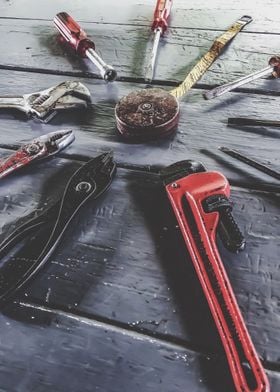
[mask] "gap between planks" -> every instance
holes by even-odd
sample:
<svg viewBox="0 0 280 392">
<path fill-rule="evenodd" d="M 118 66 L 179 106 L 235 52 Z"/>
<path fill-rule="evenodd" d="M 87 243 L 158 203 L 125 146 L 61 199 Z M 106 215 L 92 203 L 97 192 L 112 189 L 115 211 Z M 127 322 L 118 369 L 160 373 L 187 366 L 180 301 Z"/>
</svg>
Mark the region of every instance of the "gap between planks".
<svg viewBox="0 0 280 392">
<path fill-rule="evenodd" d="M 146 27 L 150 27 L 152 23 L 128 23 L 108 22 L 90 21 L 77 18 L 76 21 L 80 23 L 92 24 L 97 25 L 110 25 L 115 26 Z M 196 27 L 178 26 L 170 24 L 169 28 L 180 30 L 188 30 L 207 31 L 211 31 L 224 32 L 227 28 L 221 29 L 223 28 L 208 28 Z M 39 18 L 17 17 L 1 17 L 0 15 L 0 20 L 15 20 L 34 21 L 53 22 L 53 19 Z M 249 34 L 272 35 L 280 35 L 280 33 L 274 32 L 258 31 L 253 30 L 247 31 L 245 30 L 239 33 L 244 34 Z"/>
<path fill-rule="evenodd" d="M 69 71 L 49 70 L 41 68 L 31 68 L 18 66 L 0 65 L 0 69 L 4 70 L 8 70 L 16 72 L 22 72 L 43 74 L 50 75 L 64 76 L 95 79 L 96 80 L 103 80 L 102 77 L 97 74 L 89 72 L 75 71 Z M 268 96 L 280 96 L 280 91 L 267 90 L 263 89 L 244 87 L 240 87 L 242 88 L 237 88 L 231 91 L 233 93 L 237 93 L 252 94 Z M 154 87 L 158 86 L 165 87 L 177 87 L 180 83 L 168 80 L 153 79 L 152 83 L 148 86 Z M 136 78 L 123 76 L 117 78 L 116 81 L 128 83 L 132 83 L 144 85 L 147 84 L 145 78 Z M 217 84 L 211 85 L 197 82 L 191 89 L 210 90 L 213 88 L 218 86 Z"/>
<path fill-rule="evenodd" d="M 229 183 L 236 188 L 250 190 L 265 193 L 269 193 L 280 194 L 280 185 L 272 184 L 265 182 L 261 183 L 257 182 L 255 183 L 251 183 L 249 187 L 247 182 L 232 180 L 228 179 Z M 163 169 L 163 166 L 157 165 L 135 165 L 119 161 L 115 161 L 119 169 L 129 170 L 133 171 L 137 171 L 148 174 L 160 174 L 160 170 Z M 56 155 L 57 158 L 65 159 L 71 161 L 83 162 L 87 162 L 93 158 L 83 155 L 74 154 L 70 155 L 62 152 Z M 21 144 L 0 144 L 0 148 L 6 150 L 15 151 L 20 148 Z"/>
<path fill-rule="evenodd" d="M 219 356 L 219 354 L 213 352 L 209 352 L 198 346 L 189 343 L 182 339 L 172 336 L 160 333 L 153 332 L 146 329 L 139 329 L 135 325 L 113 320 L 102 316 L 93 315 L 86 312 L 71 310 L 71 312 L 65 308 L 59 307 L 46 306 L 35 302 L 23 302 L 21 301 L 17 303 L 23 307 L 34 309 L 71 319 L 87 325 L 101 329 L 105 329 L 114 332 L 142 341 L 147 341 L 153 344 L 160 344 L 174 350 L 179 349 L 186 349 L 195 353 L 207 356 Z M 280 364 L 275 362 L 267 361 L 262 361 L 263 365 L 267 371 L 268 370 L 276 372 L 280 372 Z"/>
<path fill-rule="evenodd" d="M 228 179 L 229 183 L 236 188 L 255 191 L 265 193 L 269 193 L 280 194 L 280 185 L 272 184 L 264 182 L 262 183 L 257 182 L 248 184 L 247 182 L 237 181 Z M 118 168 L 130 171 L 136 171 L 143 172 L 147 174 L 155 174 L 159 175 L 162 168 L 163 170 L 163 166 L 159 165 L 136 165 L 125 163 L 126 162 L 115 161 Z M 62 152 L 56 155 L 56 157 L 72 161 L 84 162 L 88 162 L 92 158 L 84 155 L 74 154 L 70 155 Z M 0 144 L 0 148 L 5 149 L 11 151 L 15 151 L 20 148 L 21 144 Z"/>
</svg>

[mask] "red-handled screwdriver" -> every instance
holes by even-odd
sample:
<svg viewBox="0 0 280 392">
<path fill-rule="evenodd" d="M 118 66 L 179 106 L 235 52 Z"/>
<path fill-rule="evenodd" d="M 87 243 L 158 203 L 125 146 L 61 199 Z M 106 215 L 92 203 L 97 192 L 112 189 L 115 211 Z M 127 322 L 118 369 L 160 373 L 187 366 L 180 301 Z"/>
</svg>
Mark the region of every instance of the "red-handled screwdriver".
<svg viewBox="0 0 280 392">
<path fill-rule="evenodd" d="M 88 57 L 98 68 L 103 79 L 107 81 L 113 81 L 117 78 L 117 73 L 113 67 L 105 63 L 100 56 L 96 53 L 95 49 L 95 45 L 93 41 L 88 38 L 85 32 L 79 25 L 70 15 L 65 12 L 61 12 L 56 15 L 54 19 L 54 23 L 56 27 L 64 39 L 75 51 L 79 56 L 84 57 Z"/>
<path fill-rule="evenodd" d="M 147 68 L 146 75 L 146 80 L 150 82 L 152 81 L 154 73 L 155 64 L 158 48 L 160 38 L 164 33 L 167 29 L 168 25 L 168 19 L 170 15 L 173 0 L 157 0 L 156 9 L 155 7 L 153 23 L 151 28 L 155 35 L 154 38 L 154 42 L 150 60 L 150 62 Z"/>
</svg>

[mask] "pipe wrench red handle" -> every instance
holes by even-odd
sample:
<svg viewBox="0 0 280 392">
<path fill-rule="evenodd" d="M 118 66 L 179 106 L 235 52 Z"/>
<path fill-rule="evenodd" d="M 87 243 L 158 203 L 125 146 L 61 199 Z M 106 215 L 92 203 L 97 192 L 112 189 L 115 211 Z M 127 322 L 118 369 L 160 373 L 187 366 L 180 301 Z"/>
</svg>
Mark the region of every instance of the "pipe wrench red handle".
<svg viewBox="0 0 280 392">
<path fill-rule="evenodd" d="M 219 233 L 220 224 L 219 220 L 223 220 L 223 211 L 230 194 L 230 188 L 227 179 L 221 174 L 217 172 L 206 172 L 203 166 L 193 161 L 182 161 L 163 170 L 162 175 L 168 196 L 174 211 L 188 250 L 220 336 L 226 355 L 235 386 L 238 392 L 268 392 L 270 389 L 268 380 L 250 337 L 232 289 L 216 245 L 216 234 Z M 232 217 L 228 233 L 238 231 Z"/>
</svg>

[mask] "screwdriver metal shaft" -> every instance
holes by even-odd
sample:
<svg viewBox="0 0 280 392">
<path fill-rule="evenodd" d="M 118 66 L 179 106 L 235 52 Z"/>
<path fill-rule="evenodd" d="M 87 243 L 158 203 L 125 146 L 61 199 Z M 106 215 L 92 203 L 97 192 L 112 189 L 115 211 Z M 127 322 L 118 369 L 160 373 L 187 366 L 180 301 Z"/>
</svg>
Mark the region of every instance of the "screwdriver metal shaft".
<svg viewBox="0 0 280 392">
<path fill-rule="evenodd" d="M 154 39 L 153 46 L 151 54 L 150 61 L 146 70 L 145 80 L 150 83 L 152 80 L 154 75 L 155 65 L 158 49 L 160 38 L 164 33 L 167 29 L 168 25 L 168 19 L 170 15 L 173 0 L 157 0 L 152 27 L 152 31 L 154 32 Z"/>
<path fill-rule="evenodd" d="M 95 49 L 95 45 L 93 41 L 87 38 L 87 36 L 85 32 L 79 25 L 70 15 L 65 12 L 61 12 L 55 16 L 54 21 L 55 26 L 58 30 L 62 36 L 65 41 L 72 47 L 79 56 L 89 58 L 98 68 L 103 79 L 107 81 L 113 81 L 117 78 L 117 74 L 113 67 L 105 63 L 101 57 L 96 53 Z"/>
<path fill-rule="evenodd" d="M 280 76 L 279 72 L 280 68 L 280 58 L 276 56 L 270 59 L 269 64 L 266 68 L 262 69 L 232 82 L 227 83 L 210 90 L 203 94 L 204 98 L 208 100 L 215 98 L 224 94 L 236 88 L 262 77 L 271 75 L 275 77 L 279 77 Z"/>
</svg>

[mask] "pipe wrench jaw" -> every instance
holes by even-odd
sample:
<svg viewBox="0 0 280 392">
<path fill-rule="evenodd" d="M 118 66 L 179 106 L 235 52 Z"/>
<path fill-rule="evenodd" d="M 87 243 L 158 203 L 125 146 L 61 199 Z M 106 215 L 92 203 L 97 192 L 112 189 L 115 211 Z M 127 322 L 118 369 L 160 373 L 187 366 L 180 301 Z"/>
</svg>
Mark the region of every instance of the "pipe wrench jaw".
<svg viewBox="0 0 280 392">
<path fill-rule="evenodd" d="M 232 206 L 229 200 L 229 195 L 230 191 L 228 182 L 224 176 L 216 172 L 206 172 L 205 168 L 201 163 L 190 160 L 184 160 L 176 163 L 162 170 L 161 174 L 164 184 L 173 189 L 181 188 L 182 192 L 187 192 L 193 196 L 200 210 L 201 215 L 206 223 L 209 222 L 209 235 L 213 234 L 215 239 L 217 227 L 218 234 L 224 246 L 231 252 L 237 252 L 245 249 L 245 240 L 240 230 L 231 213 Z M 208 215 L 216 212 L 214 221 Z M 213 227 L 215 227 L 215 232 L 213 233 Z"/>
<path fill-rule="evenodd" d="M 219 213 L 218 232 L 219 236 L 222 241 L 223 245 L 230 251 L 236 253 L 245 249 L 246 242 L 244 237 L 239 228 L 232 214 L 232 206 L 229 200 L 226 196 L 217 194 L 208 197 L 202 203 L 205 213 L 217 212 Z"/>
<path fill-rule="evenodd" d="M 206 171 L 205 167 L 199 162 L 191 160 L 183 160 L 162 169 L 160 173 L 161 178 L 165 186 L 175 181 L 191 174 L 202 172 Z"/>
</svg>

